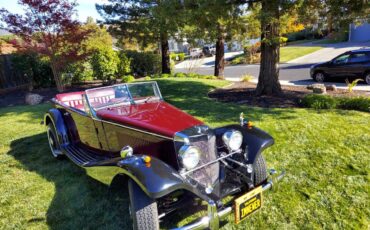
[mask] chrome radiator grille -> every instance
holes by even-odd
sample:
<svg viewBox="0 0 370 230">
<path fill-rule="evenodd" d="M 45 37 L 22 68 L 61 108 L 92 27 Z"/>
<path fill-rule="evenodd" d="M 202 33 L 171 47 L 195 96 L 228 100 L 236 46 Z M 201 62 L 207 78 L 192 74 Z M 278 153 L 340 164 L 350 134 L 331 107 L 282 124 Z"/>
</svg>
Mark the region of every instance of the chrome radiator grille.
<svg viewBox="0 0 370 230">
<path fill-rule="evenodd" d="M 190 144 L 199 148 L 202 153 L 200 159 L 199 167 L 217 159 L 216 143 L 216 139 L 215 135 L 205 135 L 197 138 L 197 140 L 190 140 Z M 218 161 L 212 164 L 211 164 L 189 173 L 187 176 L 204 186 L 212 185 L 218 180 L 219 174 L 219 163 Z"/>
</svg>

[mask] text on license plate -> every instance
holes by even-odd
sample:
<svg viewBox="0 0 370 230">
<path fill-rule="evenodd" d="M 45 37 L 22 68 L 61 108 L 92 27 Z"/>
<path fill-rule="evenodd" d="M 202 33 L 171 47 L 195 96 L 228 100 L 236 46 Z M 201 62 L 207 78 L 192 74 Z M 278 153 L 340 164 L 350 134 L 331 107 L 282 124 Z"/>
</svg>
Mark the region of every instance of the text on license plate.
<svg viewBox="0 0 370 230">
<path fill-rule="evenodd" d="M 236 199 L 235 200 L 235 222 L 238 223 L 240 222 L 250 215 L 258 210 L 262 207 L 262 186 L 260 186 L 247 193 Z"/>
</svg>

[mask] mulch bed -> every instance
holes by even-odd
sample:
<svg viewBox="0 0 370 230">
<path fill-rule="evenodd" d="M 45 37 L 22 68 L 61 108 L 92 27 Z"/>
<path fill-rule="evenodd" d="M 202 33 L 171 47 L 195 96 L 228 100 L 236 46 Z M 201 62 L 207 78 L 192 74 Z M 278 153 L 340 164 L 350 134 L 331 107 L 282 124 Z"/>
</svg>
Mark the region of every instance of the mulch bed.
<svg viewBox="0 0 370 230">
<path fill-rule="evenodd" d="M 256 84 L 247 82 L 237 82 L 224 88 L 220 88 L 210 92 L 208 95 L 209 97 L 217 100 L 223 102 L 230 102 L 252 106 L 267 108 L 285 108 L 300 107 L 300 101 L 304 96 L 308 94 L 312 94 L 312 90 L 308 90 L 305 86 L 282 86 L 283 94 L 278 96 L 256 96 L 255 93 Z M 342 89 L 337 89 L 337 91 L 327 91 L 327 95 L 338 96 L 352 97 L 357 96 L 370 96 L 369 92 L 361 91 L 353 91 L 350 95 L 346 90 Z"/>
</svg>

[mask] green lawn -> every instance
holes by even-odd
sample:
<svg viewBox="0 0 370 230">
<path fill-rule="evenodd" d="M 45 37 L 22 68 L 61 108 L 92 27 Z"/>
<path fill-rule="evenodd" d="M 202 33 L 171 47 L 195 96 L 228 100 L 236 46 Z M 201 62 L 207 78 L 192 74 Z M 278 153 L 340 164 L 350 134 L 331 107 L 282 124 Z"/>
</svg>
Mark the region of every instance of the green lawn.
<svg viewBox="0 0 370 230">
<path fill-rule="evenodd" d="M 238 122 L 240 112 L 244 112 L 248 118 L 252 119 L 255 125 L 266 130 L 275 138 L 276 144 L 263 153 L 270 168 L 286 169 L 287 175 L 276 189 L 265 194 L 263 209 L 238 226 L 233 225 L 233 214 L 229 218 L 229 223 L 223 226 L 224 229 L 367 229 L 370 224 L 370 185 L 369 181 L 370 163 L 370 114 L 352 111 L 330 110 L 317 111 L 308 109 L 264 109 L 216 102 L 207 98 L 207 92 L 213 88 L 229 84 L 223 81 L 175 79 L 159 80 L 159 85 L 166 100 L 211 125 L 216 126 Z M 78 167 L 66 160 L 59 161 L 52 158 L 49 152 L 44 128 L 40 124 L 44 112 L 48 110 L 49 104 L 35 106 L 24 106 L 4 108 L 0 109 L 0 229 L 130 229 L 131 223 L 127 210 L 128 199 L 126 190 L 117 183 L 113 186 L 109 187 L 90 178 L 84 169 Z M 175 219 L 171 218 L 170 224 L 181 224 L 195 218 L 186 216 L 185 211 L 177 214 Z M 180 216 L 186 218 L 181 221 Z"/>
<path fill-rule="evenodd" d="M 280 62 L 283 63 L 300 57 L 314 52 L 323 48 L 319 46 L 286 46 L 280 48 Z"/>
</svg>

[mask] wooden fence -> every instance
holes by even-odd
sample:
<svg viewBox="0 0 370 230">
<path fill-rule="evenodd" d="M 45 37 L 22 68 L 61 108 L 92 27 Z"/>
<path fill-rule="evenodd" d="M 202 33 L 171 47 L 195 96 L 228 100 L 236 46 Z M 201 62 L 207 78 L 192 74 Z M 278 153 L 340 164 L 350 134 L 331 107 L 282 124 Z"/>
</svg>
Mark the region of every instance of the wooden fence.
<svg viewBox="0 0 370 230">
<path fill-rule="evenodd" d="M 11 55 L 0 55 L 0 92 L 9 91 L 13 89 L 23 88 L 28 85 L 29 85 L 29 79 L 22 73 L 14 68 L 11 61 Z"/>
</svg>

